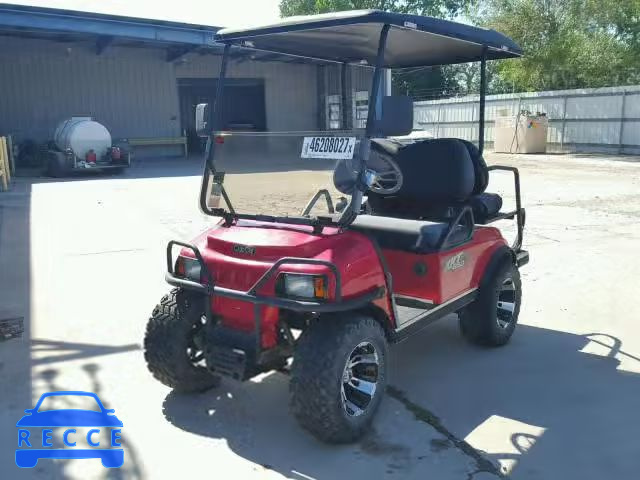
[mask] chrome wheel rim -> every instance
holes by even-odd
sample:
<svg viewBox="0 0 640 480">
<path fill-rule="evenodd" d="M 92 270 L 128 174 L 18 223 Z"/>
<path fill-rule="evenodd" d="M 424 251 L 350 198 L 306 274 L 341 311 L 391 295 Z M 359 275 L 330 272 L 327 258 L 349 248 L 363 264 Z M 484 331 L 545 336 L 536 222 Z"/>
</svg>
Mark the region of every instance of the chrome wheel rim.
<svg viewBox="0 0 640 480">
<path fill-rule="evenodd" d="M 345 365 L 341 381 L 341 396 L 342 406 L 347 416 L 356 417 L 364 414 L 371 405 L 377 391 L 379 376 L 379 356 L 373 344 L 369 342 L 362 342 L 352 351 Z"/>
<path fill-rule="evenodd" d="M 498 294 L 497 307 L 497 324 L 502 329 L 506 329 L 513 323 L 514 319 L 516 304 L 516 294 L 514 282 L 512 278 L 508 278 L 503 281 Z"/>
</svg>

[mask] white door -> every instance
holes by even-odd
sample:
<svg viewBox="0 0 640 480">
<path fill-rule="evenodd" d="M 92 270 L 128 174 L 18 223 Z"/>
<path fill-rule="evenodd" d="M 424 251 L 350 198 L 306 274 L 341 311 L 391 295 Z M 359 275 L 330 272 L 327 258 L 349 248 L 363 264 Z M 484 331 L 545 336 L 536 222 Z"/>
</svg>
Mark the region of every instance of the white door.
<svg viewBox="0 0 640 480">
<path fill-rule="evenodd" d="M 369 102 L 369 92 L 365 91 L 357 91 L 353 97 L 353 124 L 355 129 L 365 129 L 368 114 Z"/>
</svg>

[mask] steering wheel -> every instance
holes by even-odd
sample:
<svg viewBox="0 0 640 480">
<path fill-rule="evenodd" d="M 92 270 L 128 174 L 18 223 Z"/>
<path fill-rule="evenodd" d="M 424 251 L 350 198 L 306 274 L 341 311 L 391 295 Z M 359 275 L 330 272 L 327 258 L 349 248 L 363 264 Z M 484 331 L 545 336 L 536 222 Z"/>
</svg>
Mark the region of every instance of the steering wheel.
<svg viewBox="0 0 640 480">
<path fill-rule="evenodd" d="M 380 154 L 372 150 L 365 171 L 365 179 L 369 190 L 375 193 L 385 195 L 390 195 L 399 191 L 403 183 L 403 174 L 396 162 L 390 156 L 386 155 Z M 334 184 L 339 191 L 346 194 L 351 194 L 356 182 L 356 173 L 351 161 L 340 160 L 334 170 Z"/>
<path fill-rule="evenodd" d="M 375 193 L 385 195 L 390 195 L 395 193 L 402 187 L 403 181 L 403 175 L 399 166 L 390 154 L 372 148 L 366 166 L 366 177 L 369 190 Z"/>
</svg>

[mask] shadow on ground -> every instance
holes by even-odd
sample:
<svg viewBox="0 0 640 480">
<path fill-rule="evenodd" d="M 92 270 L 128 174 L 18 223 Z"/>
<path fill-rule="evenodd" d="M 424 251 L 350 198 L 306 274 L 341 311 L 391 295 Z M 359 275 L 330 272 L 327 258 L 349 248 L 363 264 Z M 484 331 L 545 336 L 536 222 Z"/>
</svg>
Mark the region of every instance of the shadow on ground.
<svg viewBox="0 0 640 480">
<path fill-rule="evenodd" d="M 519 461 L 512 472 L 513 478 L 635 478 L 640 467 L 640 445 L 637 441 L 637 427 L 640 423 L 640 411 L 637 406 L 640 395 L 640 374 L 617 369 L 623 356 L 632 361 L 638 361 L 638 356 L 625 352 L 619 339 L 598 333 L 580 335 L 523 325 L 519 326 L 510 345 L 499 349 L 484 349 L 468 346 L 460 338 L 454 323 L 436 324 L 432 331 L 411 339 L 395 352 L 397 373 L 394 383 L 406 391 L 411 401 L 426 405 L 441 417 L 443 423 L 458 437 L 476 439 L 491 452 L 487 455 L 494 461 L 513 459 Z M 519 422 L 541 429 L 542 433 L 535 435 L 518 429 Z M 501 452 L 502 445 L 510 441 L 503 437 L 511 429 L 510 447 Z M 514 426 L 495 428 L 496 423 L 512 422 Z M 583 352 L 587 349 L 597 351 L 599 355 Z"/>
<path fill-rule="evenodd" d="M 104 180 L 181 177 L 201 176 L 203 172 L 204 159 L 202 155 L 194 155 L 187 158 L 176 157 L 136 159 L 129 168 L 121 172 L 82 170 L 72 172 L 62 178 L 52 178 L 45 175 L 42 169 L 21 169 L 17 175 L 21 177 L 28 177 L 32 183 L 69 182 L 93 180 Z M 258 154 L 239 151 L 222 156 L 216 160 L 216 166 L 218 170 L 231 174 L 273 173 L 282 172 L 309 171 L 325 171 L 333 169 L 335 162 L 331 160 L 300 159 L 298 155 L 292 155 L 288 153 L 278 153 L 262 152 Z"/>
<path fill-rule="evenodd" d="M 0 192 L 0 320 L 11 318 L 18 318 L 23 320 L 23 334 L 19 337 L 6 340 L 0 338 L 0 464 L 4 468 L 12 468 L 15 462 L 14 455 L 17 435 L 16 422 L 22 417 L 24 409 L 32 407 L 32 390 L 30 341 L 32 328 L 31 322 L 32 314 L 30 300 L 30 294 L 32 285 L 31 270 L 31 185 L 14 184 L 11 192 Z M 52 476 L 61 475 L 58 466 L 53 466 Z"/>
<path fill-rule="evenodd" d="M 413 416 L 391 397 L 386 400 L 373 429 L 356 445 L 340 446 L 322 444 L 300 429 L 288 412 L 288 377 L 275 372 L 262 378 L 262 382 L 228 383 L 214 391 L 196 395 L 185 395 L 172 392 L 167 396 L 163 405 L 163 412 L 168 421 L 180 429 L 197 435 L 225 441 L 232 451 L 255 465 L 254 470 L 265 472 L 274 471 L 288 478 L 301 479 L 370 478 L 423 478 L 424 473 L 433 473 L 439 479 L 466 478 L 470 472 L 477 470 L 474 460 L 456 451 L 447 439 L 414 420 Z"/>
<path fill-rule="evenodd" d="M 56 341 L 41 339 L 35 339 L 31 341 L 33 353 L 38 357 L 33 360 L 33 365 L 40 365 L 65 361 L 122 353 L 141 349 L 140 345 L 136 344 L 132 344 L 119 346 L 93 344 L 85 343 Z"/>
<path fill-rule="evenodd" d="M 292 478 L 349 478 L 361 472 L 356 460 L 382 457 L 387 474 L 406 475 L 409 471 L 429 473 L 424 457 L 437 464 L 442 453 L 438 443 L 449 449 L 455 448 L 451 442 L 432 440 L 430 448 L 419 452 L 412 443 L 421 435 L 408 432 L 412 428 L 399 420 L 398 411 L 411 410 L 413 423 L 438 421 L 456 437 L 462 439 L 496 416 L 544 428 L 541 437 L 525 432 L 502 432 L 504 442 L 511 443 L 508 449 L 483 453 L 493 461 L 514 459 L 519 462 L 513 472 L 514 478 L 635 478 L 639 464 L 639 443 L 620 439 L 635 439 L 640 417 L 636 402 L 640 395 L 640 375 L 618 371 L 615 357 L 622 350 L 618 340 L 609 338 L 601 343 L 613 347 L 609 356 L 599 356 L 580 352 L 595 336 L 584 336 L 521 325 L 513 342 L 505 348 L 492 350 L 472 347 L 460 339 L 454 322 L 449 322 L 413 338 L 394 350 L 393 384 L 405 397 L 403 404 L 388 395 L 374 424 L 374 433 L 354 448 L 321 445 L 300 430 L 287 413 L 288 379 L 280 374 L 270 374 L 260 381 L 241 384 L 227 382 L 218 390 L 193 396 L 170 393 L 164 401 L 164 417 L 178 428 L 198 435 L 225 440 L 234 452 L 252 462 Z M 422 435 L 428 434 L 428 425 L 420 424 Z"/>
<path fill-rule="evenodd" d="M 90 460 L 91 464 L 87 463 L 79 466 L 91 472 L 91 478 L 106 480 L 138 480 L 144 477 L 144 473 L 137 450 L 124 428 L 120 435 L 121 442 L 125 450 L 125 462 L 121 468 L 103 468 L 96 459 Z M 75 460 L 58 459 L 54 461 L 50 460 L 40 460 L 34 469 L 22 470 L 21 473 L 35 473 L 48 478 L 62 479 L 69 478 L 79 478 L 88 476 L 87 471 L 70 473 L 69 468 L 78 466 Z M 100 365 L 92 362 L 82 364 L 80 368 L 87 379 L 89 384 L 88 391 L 95 393 L 100 399 L 106 408 L 112 408 L 116 406 L 110 402 L 110 398 L 105 394 L 100 377 Z M 36 375 L 35 380 L 42 383 L 42 390 L 48 392 L 77 390 L 69 385 L 65 384 L 62 373 L 56 368 L 47 368 Z M 78 406 L 70 403 L 67 397 L 57 397 L 51 405 L 55 405 L 55 408 L 78 408 Z M 93 355 L 84 355 L 88 357 Z"/>
</svg>

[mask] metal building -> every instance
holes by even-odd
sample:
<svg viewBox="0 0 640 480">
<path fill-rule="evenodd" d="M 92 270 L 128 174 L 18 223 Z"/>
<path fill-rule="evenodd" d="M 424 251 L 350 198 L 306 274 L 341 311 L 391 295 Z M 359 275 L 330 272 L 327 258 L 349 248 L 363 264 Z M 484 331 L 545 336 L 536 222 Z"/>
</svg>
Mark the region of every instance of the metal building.
<svg viewBox="0 0 640 480">
<path fill-rule="evenodd" d="M 217 27 L 34 7 L 0 5 L 0 134 L 11 134 L 17 142 L 31 140 L 41 143 L 49 140 L 58 122 L 70 116 L 87 115 L 106 125 L 114 138 L 133 139 L 137 156 L 181 154 L 181 141 L 189 141 L 192 150 L 199 145 L 193 133 L 193 111 L 195 104 L 213 100 L 221 48 L 212 41 Z M 323 65 L 289 57 L 239 50 L 227 86 L 223 117 L 223 128 L 270 131 L 347 129 L 357 128 L 367 109 L 365 92 L 369 81 L 367 68 L 347 68 L 342 73 L 340 65 Z M 342 85 L 346 85 L 348 101 L 343 106 L 339 95 Z"/>
</svg>

